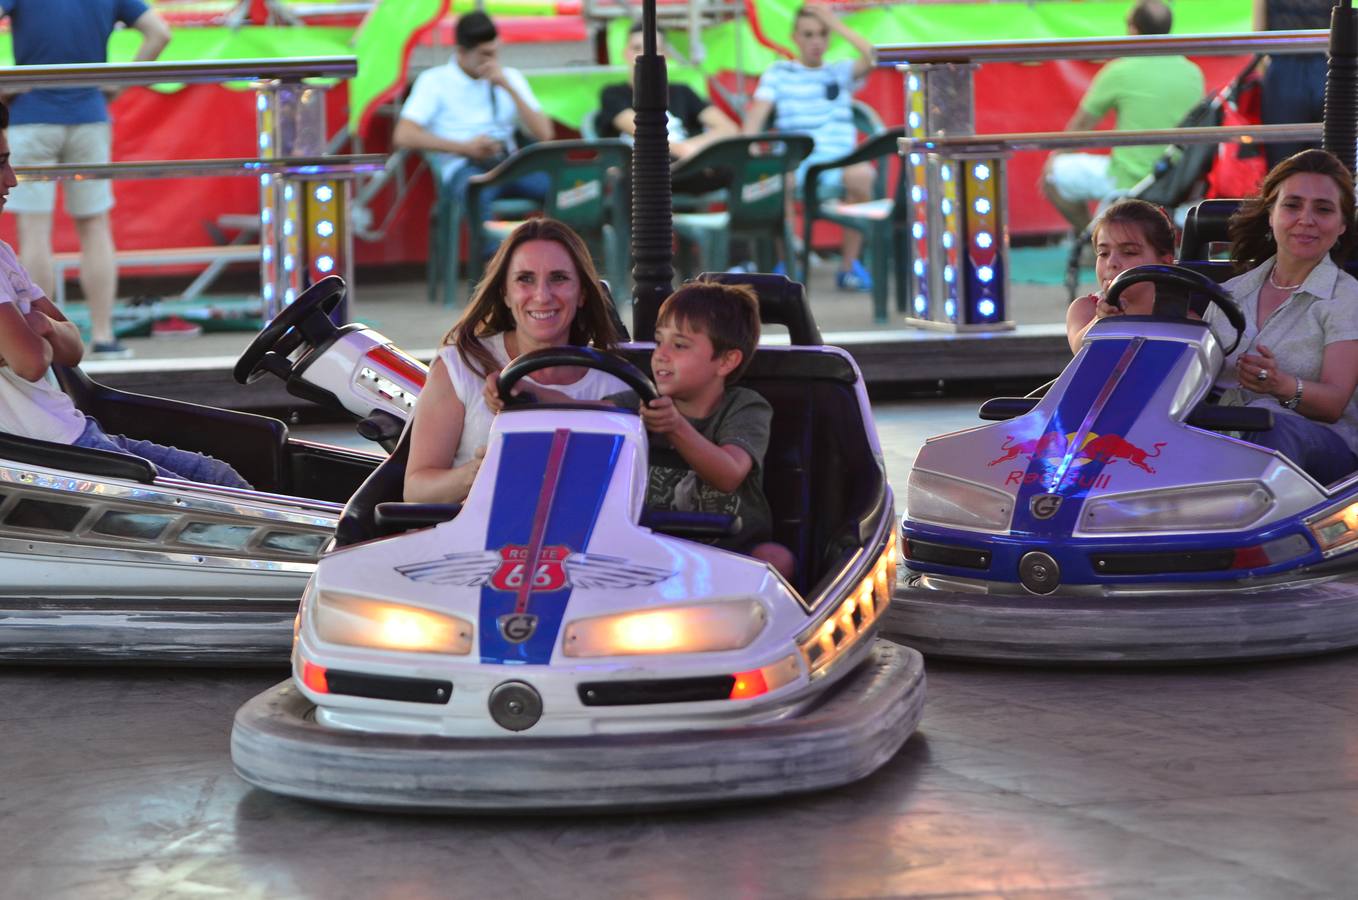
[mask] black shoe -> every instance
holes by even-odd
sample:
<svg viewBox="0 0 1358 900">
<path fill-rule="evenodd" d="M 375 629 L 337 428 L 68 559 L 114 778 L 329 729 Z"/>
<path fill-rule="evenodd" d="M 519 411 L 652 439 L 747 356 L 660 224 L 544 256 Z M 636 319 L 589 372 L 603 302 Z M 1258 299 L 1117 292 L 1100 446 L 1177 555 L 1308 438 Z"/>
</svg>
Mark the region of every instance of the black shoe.
<svg viewBox="0 0 1358 900">
<path fill-rule="evenodd" d="M 90 360 L 105 360 L 129 358 L 134 355 L 133 351 L 116 339 L 109 341 L 97 341 L 93 342 L 87 355 Z"/>
</svg>

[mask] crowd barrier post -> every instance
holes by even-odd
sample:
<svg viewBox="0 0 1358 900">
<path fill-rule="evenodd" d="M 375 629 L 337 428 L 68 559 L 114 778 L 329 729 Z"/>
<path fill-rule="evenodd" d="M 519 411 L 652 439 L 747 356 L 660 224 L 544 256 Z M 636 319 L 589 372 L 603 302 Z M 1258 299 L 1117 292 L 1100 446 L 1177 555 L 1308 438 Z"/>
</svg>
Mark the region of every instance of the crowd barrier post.
<svg viewBox="0 0 1358 900">
<path fill-rule="evenodd" d="M 918 148 L 905 154 L 911 258 L 907 271 L 908 325 L 948 331 L 987 331 L 1013 329 L 1014 323 L 1007 317 L 1008 273 L 1003 250 L 1007 242 L 1005 175 L 1005 157 L 967 152 L 925 152 Z M 908 140 L 974 135 L 973 82 L 975 63 L 946 63 L 899 66 L 905 79 L 906 127 Z"/>
<path fill-rule="evenodd" d="M 1011 330 L 1016 326 L 1009 309 L 1010 281 L 1007 185 L 1007 161 L 1015 149 L 1101 147 L 1152 142 L 1146 137 L 1157 134 L 1160 143 L 1213 142 L 1228 140 L 1290 140 L 1300 133 L 1319 133 L 1320 125 L 1195 129 L 1192 136 L 1179 129 L 1140 133 L 1106 131 L 1053 134 L 975 135 L 973 71 L 985 62 L 1027 62 L 1063 59 L 1110 59 L 1127 56 L 1278 54 L 1324 52 L 1328 44 L 1327 30 L 1211 35 L 1165 35 L 878 46 L 878 64 L 895 66 L 905 80 L 906 136 L 899 141 L 907 180 L 911 259 L 907 271 L 908 309 L 904 323 L 921 328 L 960 332 Z"/>
<path fill-rule="evenodd" d="M 290 171 L 284 174 L 260 176 L 260 199 L 261 289 L 266 321 L 290 304 L 305 287 L 331 274 L 340 274 L 350 287 L 335 319 L 347 322 L 354 298 L 352 230 L 348 225 L 352 181 L 318 167 L 313 171 Z M 272 79 L 255 83 L 259 156 L 263 159 L 323 156 L 326 146 L 325 87 L 290 80 Z"/>
<path fill-rule="evenodd" d="M 352 232 L 348 221 L 353 177 L 382 168 L 384 157 L 372 155 L 326 156 L 325 87 L 310 80 L 352 77 L 358 70 L 354 56 L 263 60 L 158 61 L 120 64 L 100 63 L 51 66 L 26 66 L 0 69 L 0 91 L 11 92 L 47 88 L 91 87 L 110 88 L 136 85 L 244 82 L 253 85 L 256 93 L 257 160 L 225 159 L 175 160 L 96 165 L 60 164 L 16 168 L 20 180 L 65 181 L 73 179 L 225 174 L 258 177 L 260 184 L 260 263 L 263 315 L 270 320 L 308 285 L 334 272 L 343 275 L 349 285 L 344 307 L 335 314 L 342 322 L 352 310 L 354 299 Z"/>
</svg>

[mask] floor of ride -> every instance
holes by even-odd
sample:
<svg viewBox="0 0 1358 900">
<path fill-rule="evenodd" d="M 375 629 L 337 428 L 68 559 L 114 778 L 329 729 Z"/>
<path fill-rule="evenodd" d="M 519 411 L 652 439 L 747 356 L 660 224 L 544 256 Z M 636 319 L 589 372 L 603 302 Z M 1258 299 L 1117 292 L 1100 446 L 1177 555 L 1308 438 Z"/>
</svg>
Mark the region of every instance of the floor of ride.
<svg viewBox="0 0 1358 900">
<path fill-rule="evenodd" d="M 1358 870 L 1352 811 L 1358 806 L 1358 652 L 1285 662 L 1127 671 L 984 667 L 930 661 L 923 723 L 898 756 L 864 782 L 821 794 L 684 813 L 519 819 L 389 816 L 320 807 L 252 790 L 232 772 L 227 741 L 236 707 L 283 676 L 281 672 L 0 668 L 0 865 L 7 897 L 234 896 L 528 896 L 577 897 L 692 896 L 882 897 L 903 895 L 1089 897 L 1326 897 L 1350 895 Z M 881 404 L 875 409 L 892 480 L 900 488 L 922 437 L 972 423 L 975 401 Z"/>
</svg>

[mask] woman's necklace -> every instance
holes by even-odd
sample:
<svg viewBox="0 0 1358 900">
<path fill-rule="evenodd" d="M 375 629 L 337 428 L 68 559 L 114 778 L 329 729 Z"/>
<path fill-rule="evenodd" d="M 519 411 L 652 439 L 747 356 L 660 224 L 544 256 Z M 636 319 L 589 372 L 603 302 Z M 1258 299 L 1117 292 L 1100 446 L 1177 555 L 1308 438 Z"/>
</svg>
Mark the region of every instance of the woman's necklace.
<svg viewBox="0 0 1358 900">
<path fill-rule="evenodd" d="M 1275 288 L 1285 291 L 1295 291 L 1301 287 L 1305 280 L 1293 285 L 1287 285 L 1279 284 L 1276 278 L 1276 265 L 1270 269 L 1268 279 L 1270 284 Z"/>
</svg>

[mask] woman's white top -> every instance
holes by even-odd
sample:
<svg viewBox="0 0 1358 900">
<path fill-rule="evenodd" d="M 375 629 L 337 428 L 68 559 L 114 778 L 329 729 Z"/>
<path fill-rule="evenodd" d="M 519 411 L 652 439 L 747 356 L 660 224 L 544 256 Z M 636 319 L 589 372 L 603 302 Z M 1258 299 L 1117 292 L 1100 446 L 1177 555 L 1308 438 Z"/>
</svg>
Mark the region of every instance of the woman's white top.
<svg viewBox="0 0 1358 900">
<path fill-rule="evenodd" d="M 74 405 L 72 401 L 54 382 L 50 373 L 35 382 L 30 382 L 16 374 L 9 366 L 0 367 L 0 430 L 11 434 L 65 444 L 72 444 L 86 427 L 86 418 Z M 45 296 L 18 261 L 13 249 L 4 241 L 0 241 L 0 303 L 13 303 L 22 315 L 31 312 L 33 300 Z"/>
<path fill-rule="evenodd" d="M 1241 353 L 1254 353 L 1261 343 L 1275 355 L 1279 369 L 1309 382 L 1320 378 L 1325 346 L 1338 341 L 1358 340 L 1358 281 L 1339 268 L 1327 254 L 1286 301 L 1262 323 L 1257 321 L 1259 295 L 1276 261 L 1276 256 L 1250 270 L 1225 282 L 1222 286 L 1232 294 L 1246 321 L 1246 328 L 1235 351 L 1226 360 L 1216 385 L 1240 392 L 1242 405 L 1263 405 L 1279 414 L 1302 415 L 1279 405 L 1274 397 L 1256 392 L 1239 384 L 1235 364 Z M 1321 423 L 1340 434 L 1351 448 L 1358 449 L 1358 402 L 1351 398 L 1338 423 Z M 1210 305 L 1205 318 L 1225 347 L 1235 331 L 1216 307 Z"/>
<path fill-rule="evenodd" d="M 440 349 L 439 353 L 456 394 L 465 409 L 461 438 L 453 462 L 454 468 L 471 460 L 476 449 L 487 445 L 491 424 L 495 415 L 486 404 L 483 395 L 484 377 L 480 376 L 463 361 L 455 345 L 450 344 Z M 574 383 L 540 385 L 581 401 L 595 401 L 629 389 L 615 377 L 594 369 L 588 369 L 583 377 Z M 479 339 L 501 368 L 509 364 L 503 333 Z M 530 391 L 532 384 L 537 384 L 529 375 L 520 384 Z"/>
</svg>

